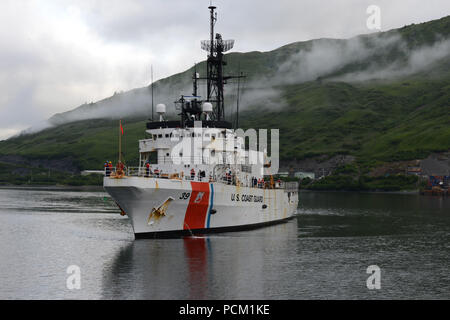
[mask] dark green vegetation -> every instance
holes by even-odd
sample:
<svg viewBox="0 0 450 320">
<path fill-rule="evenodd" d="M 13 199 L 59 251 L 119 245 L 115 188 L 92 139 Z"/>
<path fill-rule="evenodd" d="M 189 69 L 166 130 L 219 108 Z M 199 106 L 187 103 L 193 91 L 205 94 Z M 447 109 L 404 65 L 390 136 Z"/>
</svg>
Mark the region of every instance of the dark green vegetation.
<svg viewBox="0 0 450 320">
<path fill-rule="evenodd" d="M 269 127 L 276 127 L 280 129 L 280 155 L 282 159 L 295 158 L 299 159 L 324 154 L 352 154 L 362 161 L 389 161 L 418 159 L 426 157 L 431 151 L 447 151 L 450 147 L 450 76 L 440 80 L 412 79 L 385 84 L 372 84 L 322 83 L 312 82 L 287 86 L 283 92 L 288 106 L 281 111 L 265 112 L 252 117 L 253 112 L 249 110 L 242 114 L 244 127 L 257 127 L 260 122 Z"/>
<path fill-rule="evenodd" d="M 68 185 L 72 186 L 91 185 L 96 185 L 101 186 L 103 182 L 103 176 L 99 175 L 94 175 L 82 176 L 78 174 L 72 174 L 65 172 L 43 168 L 44 167 L 26 167 L 0 162 L 0 186 L 12 184 L 17 185 Z"/>
<path fill-rule="evenodd" d="M 316 180 L 305 178 L 300 181 L 300 189 L 314 190 L 321 191 L 326 190 L 349 191 L 394 191 L 417 190 L 421 187 L 423 187 L 425 181 L 414 175 L 394 174 L 388 174 L 381 176 L 371 176 L 367 175 L 367 170 L 362 173 L 360 164 L 356 162 L 356 163 L 341 166 L 334 170 L 333 174 Z M 284 177 L 276 177 L 286 181 L 298 181 L 294 178 Z"/>
<path fill-rule="evenodd" d="M 363 175 L 356 177 L 349 175 L 331 175 L 316 181 L 308 183 L 302 186 L 303 188 L 311 190 L 331 190 L 354 191 L 391 191 L 414 190 L 419 188 L 419 180 L 417 176 L 393 175 L 387 176 L 371 177 Z"/>
<path fill-rule="evenodd" d="M 74 122 L 44 130 L 37 134 L 29 135 L 23 135 L 17 138 L 11 139 L 1 142 L 0 147 L 2 151 L 5 150 L 5 154 L 12 154 L 34 159 L 46 158 L 49 159 L 60 159 L 68 157 L 74 157 L 75 166 L 80 170 L 94 169 L 99 170 L 103 169 L 103 164 L 105 160 L 110 160 L 115 162 L 118 158 L 119 122 L 114 120 L 102 120 L 97 119 Z M 122 138 L 122 145 L 124 157 L 126 163 L 137 163 L 139 157 L 138 152 L 138 139 L 144 138 L 145 134 L 145 121 L 140 120 L 134 122 L 123 121 L 124 130 L 124 134 Z"/>
<path fill-rule="evenodd" d="M 240 116 L 240 128 L 280 128 L 280 155 L 282 160 L 304 159 L 322 155 L 346 154 L 356 156 L 356 161 L 351 172 L 338 172 L 333 176 L 318 181 L 309 187 L 316 189 L 372 189 L 395 190 L 409 188 L 417 183 L 412 178 L 395 176 L 370 178 L 367 174 L 370 169 L 385 162 L 426 158 L 431 153 L 450 150 L 450 52 L 423 68 L 413 70 L 408 60 L 417 50 L 435 45 L 450 39 L 450 16 L 441 19 L 382 33 L 360 36 L 358 40 L 370 49 L 363 59 L 348 60 L 315 76 L 292 78 L 292 69 L 289 82 L 284 80 L 283 65 L 294 56 L 312 49 L 316 44 L 323 45 L 344 46 L 349 40 L 335 40 L 325 39 L 294 43 L 269 52 L 232 53 L 227 55 L 227 73 L 236 74 L 241 71 L 247 75 L 244 85 L 243 96 L 251 97 L 251 87 L 258 79 L 258 85 L 265 84 L 278 93 L 269 99 L 282 107 L 275 108 L 273 103 L 258 102 L 253 104 L 250 98 Z M 101 169 L 104 161 L 117 159 L 119 126 L 117 120 L 102 120 L 96 119 L 68 123 L 50 128 L 35 134 L 25 135 L 0 142 L 0 157 L 7 155 L 19 156 L 27 159 L 61 159 L 69 157 L 78 170 Z M 138 153 L 138 139 L 145 138 L 145 116 L 124 117 L 123 149 L 125 161 L 128 165 L 137 165 Z M 393 65 L 397 68 L 404 68 L 404 72 L 389 75 L 381 73 L 377 80 L 363 81 L 349 81 L 344 76 L 360 72 L 373 72 Z M 155 85 L 155 91 L 163 87 L 172 88 L 174 92 L 188 85 L 193 69 L 162 80 Z M 0 165 L 1 170 L 0 182 L 25 183 L 30 177 L 22 172 L 12 173 L 12 168 L 21 164 Z M 395 41 L 379 48 L 376 43 L 396 36 Z M 64 114 L 53 117 L 55 124 L 63 118 Z M 200 71 L 205 69 L 204 63 L 200 63 L 196 69 Z M 55 175 L 53 182 L 66 183 Z M 96 104 L 86 105 L 80 108 L 95 108 Z M 229 84 L 229 90 L 234 90 L 236 84 Z M 235 109 L 231 96 L 229 107 Z M 42 176 L 49 169 L 42 168 Z M 135 90 L 148 91 L 148 87 Z M 122 97 L 125 106 L 127 96 Z M 33 179 L 38 179 L 36 175 L 33 170 Z"/>
</svg>

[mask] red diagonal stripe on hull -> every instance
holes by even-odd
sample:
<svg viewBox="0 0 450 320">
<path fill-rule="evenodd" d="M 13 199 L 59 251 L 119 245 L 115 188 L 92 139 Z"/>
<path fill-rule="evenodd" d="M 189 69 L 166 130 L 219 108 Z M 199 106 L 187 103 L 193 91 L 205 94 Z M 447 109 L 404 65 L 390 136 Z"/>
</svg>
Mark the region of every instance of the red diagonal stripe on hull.
<svg viewBox="0 0 450 320">
<path fill-rule="evenodd" d="M 201 229 L 205 227 L 205 222 L 207 215 L 207 211 L 209 204 L 209 183 L 201 182 L 191 182 L 192 191 L 188 206 L 186 212 L 184 222 L 184 229 Z"/>
</svg>

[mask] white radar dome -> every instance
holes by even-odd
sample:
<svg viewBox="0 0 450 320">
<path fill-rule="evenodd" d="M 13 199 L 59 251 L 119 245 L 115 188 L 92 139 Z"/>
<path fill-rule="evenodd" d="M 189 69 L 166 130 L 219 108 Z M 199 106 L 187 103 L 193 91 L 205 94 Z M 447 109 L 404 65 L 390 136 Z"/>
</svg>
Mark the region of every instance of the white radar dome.
<svg viewBox="0 0 450 320">
<path fill-rule="evenodd" d="M 202 110 L 203 108 L 203 112 L 210 113 L 214 112 L 213 111 L 213 105 L 211 103 L 207 102 L 206 101 L 203 105 Z"/>
<path fill-rule="evenodd" d="M 156 112 L 161 115 L 166 113 L 166 106 L 163 104 L 158 104 L 156 107 Z"/>
</svg>

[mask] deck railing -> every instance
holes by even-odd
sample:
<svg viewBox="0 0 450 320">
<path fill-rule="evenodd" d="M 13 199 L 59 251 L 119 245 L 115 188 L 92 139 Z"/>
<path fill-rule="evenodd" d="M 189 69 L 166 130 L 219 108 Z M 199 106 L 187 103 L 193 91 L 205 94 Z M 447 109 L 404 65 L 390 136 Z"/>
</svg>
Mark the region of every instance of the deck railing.
<svg viewBox="0 0 450 320">
<path fill-rule="evenodd" d="M 298 191 L 299 187 L 299 186 L 298 182 L 285 182 L 284 184 L 284 188 L 286 192 L 294 192 Z"/>
<path fill-rule="evenodd" d="M 153 169 L 149 170 L 144 167 L 124 167 L 122 174 L 118 175 L 115 167 L 111 168 L 104 168 L 105 176 L 108 176 L 112 178 L 117 177 L 140 177 L 155 178 L 170 179 L 191 181 L 210 182 L 219 182 L 230 185 L 235 185 L 237 180 L 233 174 L 226 174 L 226 172 L 222 172 L 215 177 L 199 177 L 196 174 L 193 179 L 190 175 L 182 173 L 171 173 L 173 174 L 166 173 Z M 298 191 L 298 182 L 291 182 L 277 181 L 275 184 L 275 189 L 283 189 L 287 192 L 291 192 Z M 261 183 L 257 183 L 254 187 L 259 188 L 270 188 L 268 180 Z M 251 182 L 247 183 L 241 181 L 238 183 L 242 186 L 252 187 Z"/>
<path fill-rule="evenodd" d="M 144 167 L 124 167 L 122 176 L 129 177 L 142 177 L 155 178 L 172 179 L 194 181 L 209 181 L 209 177 L 198 177 L 197 175 L 192 179 L 190 175 L 186 175 L 182 173 L 166 173 L 159 170 L 152 169 L 148 169 Z M 104 173 L 105 171 L 105 176 L 116 177 L 117 175 L 117 168 L 105 168 Z"/>
</svg>

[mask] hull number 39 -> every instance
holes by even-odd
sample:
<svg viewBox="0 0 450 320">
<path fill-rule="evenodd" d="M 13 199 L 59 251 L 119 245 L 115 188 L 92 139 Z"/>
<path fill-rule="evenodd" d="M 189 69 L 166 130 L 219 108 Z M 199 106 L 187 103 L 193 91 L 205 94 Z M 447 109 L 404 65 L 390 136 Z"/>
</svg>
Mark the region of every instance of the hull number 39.
<svg viewBox="0 0 450 320">
<path fill-rule="evenodd" d="M 179 199 L 181 200 L 185 200 L 189 199 L 189 198 L 191 194 L 192 193 L 187 192 L 183 192 L 180 196 Z"/>
</svg>

